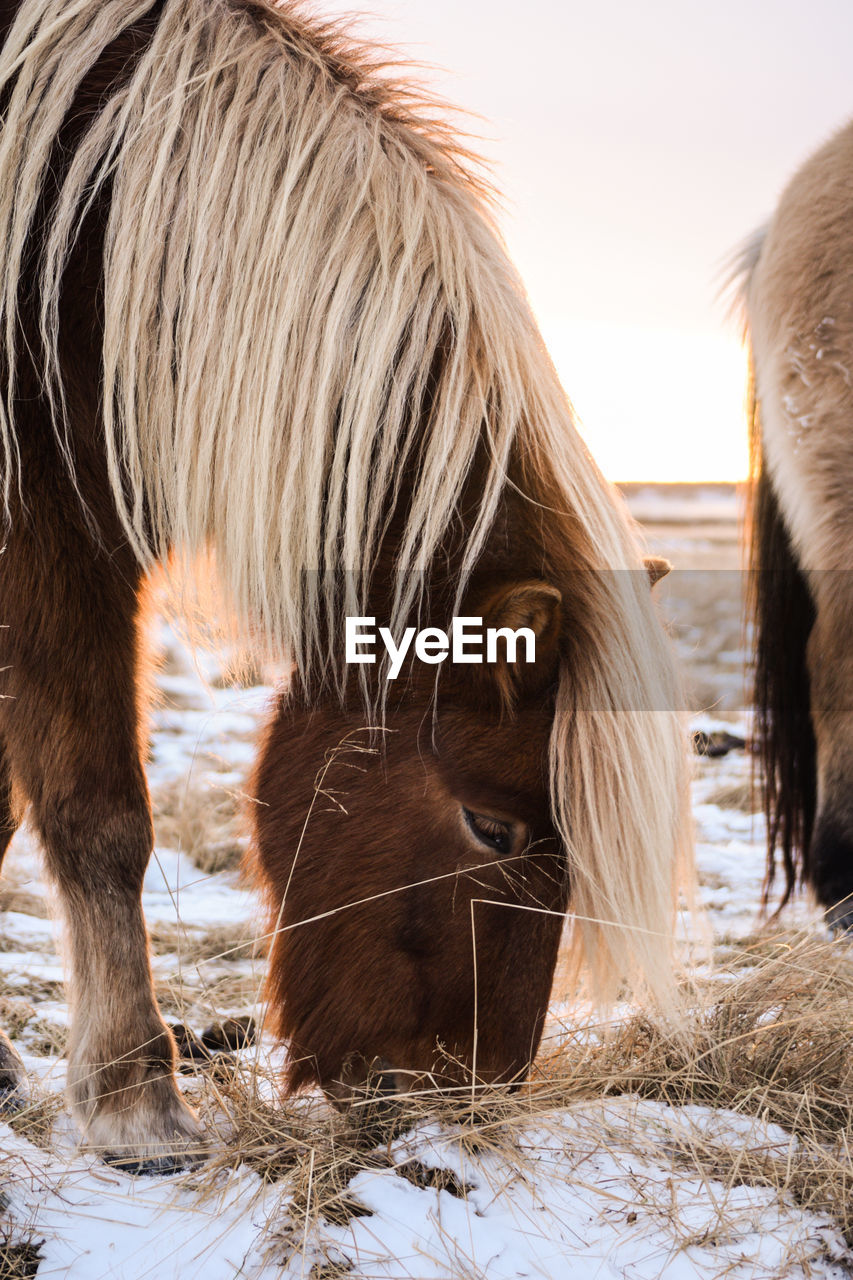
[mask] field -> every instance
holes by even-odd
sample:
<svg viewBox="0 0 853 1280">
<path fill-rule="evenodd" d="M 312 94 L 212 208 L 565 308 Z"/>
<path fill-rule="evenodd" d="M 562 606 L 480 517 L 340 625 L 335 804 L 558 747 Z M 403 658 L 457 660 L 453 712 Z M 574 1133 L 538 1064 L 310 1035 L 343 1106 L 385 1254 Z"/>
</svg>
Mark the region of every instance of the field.
<svg viewBox="0 0 853 1280">
<path fill-rule="evenodd" d="M 402 1117 L 333 1113 L 318 1096 L 279 1106 L 274 1085 L 284 1051 L 263 1034 L 244 1048 L 183 1061 L 182 1082 L 210 1126 L 213 1155 L 200 1169 L 167 1179 L 136 1179 L 104 1166 L 80 1147 L 61 1098 L 67 1016 L 62 984 L 61 950 L 34 841 L 25 829 L 15 837 L 0 880 L 0 1021 L 16 1041 L 34 1081 L 33 1106 L 0 1129 L 0 1276 L 83 1280 L 270 1280 L 274 1277 L 552 1278 L 654 1280 L 839 1277 L 853 1274 L 853 964 L 845 941 L 831 941 L 810 904 L 798 900 L 778 921 L 761 919 L 764 823 L 754 809 L 747 752 L 738 745 L 726 754 L 696 756 L 694 790 L 701 914 L 683 927 L 691 1030 L 680 1041 L 632 1008 L 620 1008 L 605 1029 L 558 976 L 545 1041 L 527 1090 L 478 1108 L 412 1099 Z M 159 997 L 167 1020 L 199 1034 L 230 1017 L 261 1017 L 264 948 L 251 894 L 241 880 L 243 782 L 274 673 L 255 672 L 259 684 L 233 683 L 225 657 L 191 655 L 174 627 L 158 620 L 153 639 L 158 658 L 149 765 L 158 839 L 144 891 Z M 732 489 L 634 486 L 626 493 L 653 550 L 668 555 L 677 569 L 656 588 L 685 667 L 693 729 L 712 735 L 748 736 L 736 497 Z"/>
</svg>

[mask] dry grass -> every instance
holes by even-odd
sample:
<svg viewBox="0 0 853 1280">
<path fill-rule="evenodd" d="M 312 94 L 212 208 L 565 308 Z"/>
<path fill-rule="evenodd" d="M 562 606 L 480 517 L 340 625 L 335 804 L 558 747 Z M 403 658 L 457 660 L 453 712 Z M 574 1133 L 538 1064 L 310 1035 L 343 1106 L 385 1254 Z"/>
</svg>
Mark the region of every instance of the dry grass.
<svg viewBox="0 0 853 1280">
<path fill-rule="evenodd" d="M 441 1121 L 451 1143 L 469 1157 L 498 1156 L 522 1176 L 535 1176 L 523 1139 L 530 1126 L 562 1128 L 567 1114 L 582 1115 L 591 1102 L 627 1095 L 678 1106 L 693 1102 L 754 1118 L 759 1136 L 773 1122 L 792 1136 L 789 1142 L 741 1141 L 725 1131 L 688 1122 L 669 1133 L 664 1143 L 641 1124 L 608 1130 L 607 1111 L 595 1110 L 592 1119 L 599 1147 L 627 1148 L 656 1167 L 666 1160 L 674 1173 L 687 1173 L 725 1192 L 742 1185 L 772 1188 L 777 1195 L 834 1221 L 853 1250 L 853 955 L 848 944 L 779 934 L 751 947 L 752 966 L 693 989 L 689 1025 L 678 1033 L 638 1014 L 606 1030 L 590 1021 L 550 1036 L 530 1081 L 517 1092 L 463 1090 L 454 1098 L 410 1094 L 393 1100 L 368 1095 L 339 1113 L 318 1099 L 297 1099 L 281 1106 L 274 1101 L 275 1080 L 247 1059 L 228 1059 L 196 1077 L 196 1097 L 215 1136 L 213 1158 L 198 1176 L 199 1189 L 216 1186 L 224 1170 L 245 1164 L 282 1186 L 281 1215 L 270 1231 L 280 1261 L 302 1248 L 318 1218 L 337 1225 L 368 1212 L 349 1188 L 360 1171 L 386 1169 L 407 1180 L 464 1197 L 468 1188 L 451 1172 L 393 1158 L 389 1145 L 394 1136 L 428 1121 Z M 329 1277 L 339 1262 L 329 1259 Z"/>
<path fill-rule="evenodd" d="M 35 1007 L 25 999 L 2 994 L 0 998 L 0 1025 L 13 1040 L 20 1036 L 37 1016 Z"/>
<path fill-rule="evenodd" d="M 438 1121 L 451 1167 L 501 1168 L 536 1185 L 538 1140 L 530 1132 L 559 1134 L 563 1178 L 594 1180 L 596 1165 L 583 1165 L 593 1151 L 620 1159 L 704 1184 L 719 1213 L 712 1234 L 695 1240 L 681 1206 L 651 1203 L 640 1186 L 635 1201 L 623 1201 L 627 1224 L 638 1212 L 671 1216 L 666 1227 L 684 1245 L 734 1237 L 741 1226 L 734 1188 L 761 1187 L 836 1224 L 853 1251 L 853 950 L 842 940 L 831 942 L 812 936 L 766 932 L 749 941 L 730 970 L 689 989 L 692 1012 L 677 1032 L 638 1013 L 606 1027 L 591 1018 L 551 1027 L 531 1078 L 518 1092 L 464 1089 L 455 1098 L 413 1094 L 393 1099 L 367 1094 L 339 1112 L 316 1095 L 280 1102 L 276 1069 L 256 1047 L 191 1066 L 185 1087 L 210 1132 L 212 1156 L 183 1183 L 203 1201 L 218 1196 L 231 1171 L 245 1165 L 281 1191 L 263 1243 L 279 1266 L 300 1255 L 314 1280 L 333 1280 L 348 1273 L 346 1258 L 323 1252 L 321 1223 L 343 1225 L 370 1212 L 351 1186 L 358 1173 L 370 1169 L 465 1200 L 471 1188 L 454 1169 L 423 1163 L 390 1143 L 404 1131 Z M 672 1111 L 672 1120 L 643 1118 L 644 1099 L 679 1107 L 693 1103 L 753 1118 L 745 1131 L 702 1122 L 695 1113 Z M 49 1148 L 58 1101 L 38 1098 L 13 1124 L 20 1135 Z M 6 1024 L 29 1030 L 29 1009 L 5 1006 Z M 766 1136 L 771 1122 L 791 1137 Z M 0 1230 L 0 1276 L 19 1274 L 3 1270 L 3 1238 Z M 33 1256 L 24 1243 L 21 1263 Z M 840 1261 L 853 1269 L 853 1254 Z"/>
<path fill-rule="evenodd" d="M 15 1235 L 7 1234 L 1 1222 L 0 1224 L 0 1277 L 4 1280 L 26 1280 L 37 1275 L 41 1257 L 41 1245 L 33 1239 L 20 1239 Z"/>
<path fill-rule="evenodd" d="M 65 984 L 59 980 L 23 974 L 19 975 L 0 975 L 0 999 L 20 999 L 34 1006 L 47 1002 L 62 1002 L 65 998 Z"/>
<path fill-rule="evenodd" d="M 464 1090 L 455 1098 L 413 1094 L 395 1099 L 366 1096 L 341 1113 L 315 1097 L 278 1102 L 276 1073 L 251 1050 L 193 1067 L 187 1087 L 211 1134 L 212 1157 L 188 1182 L 202 1198 L 219 1194 L 227 1173 L 243 1164 L 281 1187 L 279 1206 L 264 1239 L 278 1263 L 305 1253 L 320 1221 L 340 1226 L 369 1212 L 350 1187 L 363 1170 L 381 1171 L 465 1199 L 469 1187 L 449 1169 L 429 1167 L 390 1149 L 395 1136 L 427 1122 L 441 1121 L 447 1144 L 471 1158 L 498 1160 L 520 1178 L 535 1181 L 537 1173 L 528 1137 L 531 1127 L 560 1134 L 565 1149 L 564 1176 L 569 1179 L 595 1143 L 601 1151 L 629 1151 L 642 1163 L 700 1180 L 720 1202 L 720 1231 L 725 1234 L 728 1193 L 740 1186 L 762 1187 L 835 1223 L 853 1251 L 853 950 L 849 942 L 767 929 L 747 940 L 721 939 L 714 950 L 722 972 L 689 988 L 690 1014 L 678 1032 L 639 1013 L 605 1028 L 588 1016 L 551 1028 L 530 1080 L 518 1092 Z M 156 924 L 151 932 L 155 953 L 179 956 L 177 975 L 157 985 L 167 1015 L 191 1024 L 255 1007 L 259 981 L 254 966 L 232 962 L 262 958 L 263 944 L 253 942 L 250 927 L 241 923 L 204 930 Z M 758 1135 L 772 1122 L 792 1136 L 790 1142 L 740 1141 L 724 1129 L 674 1123 L 663 1139 L 645 1123 L 611 1122 L 603 1102 L 628 1096 L 680 1107 L 692 1102 L 754 1118 Z M 209 848 L 211 831 L 236 818 L 212 809 L 208 798 L 180 788 L 160 798 L 160 839 L 193 855 L 194 839 Z M 40 979 L 0 1000 L 0 1021 L 32 1051 L 61 1053 L 55 1029 L 38 1023 L 37 1001 L 62 996 L 55 984 Z M 59 1100 L 38 1098 L 12 1123 L 20 1135 L 49 1150 Z M 5 1241 L 0 1227 L 0 1276 L 23 1274 L 37 1254 L 20 1236 Z M 347 1273 L 346 1259 L 312 1255 L 312 1280 L 333 1280 Z M 689 1241 L 673 1206 L 673 1231 Z M 589 1118 L 567 1130 L 566 1117 Z M 162 833 L 172 821 L 173 839 Z"/>
<path fill-rule="evenodd" d="M 267 666 L 261 663 L 256 654 L 246 651 L 229 651 L 225 657 L 222 673 L 211 681 L 213 688 L 232 688 L 251 689 L 271 684 L 275 677 Z M 271 668 L 274 673 L 278 674 L 275 668 Z"/>
<path fill-rule="evenodd" d="M 203 873 L 210 874 L 239 867 L 245 850 L 244 832 L 238 802 L 230 790 L 212 788 L 208 782 L 194 787 L 190 781 L 181 780 L 172 784 L 159 787 L 153 798 L 154 818 L 157 844 L 163 847 L 184 852 Z"/>
<path fill-rule="evenodd" d="M 853 1248 L 853 952 L 845 939 L 829 941 L 809 935 L 763 934 L 738 956 L 738 963 L 726 981 L 710 981 L 694 989 L 690 1023 L 677 1034 L 644 1016 L 634 1016 L 607 1036 L 590 1035 L 588 1026 L 569 1033 L 565 1041 L 541 1057 L 530 1095 L 549 1107 L 564 1107 L 582 1099 L 629 1093 L 677 1106 L 692 1102 L 730 1110 L 780 1125 L 797 1140 L 783 1158 L 716 1143 L 691 1143 L 688 1151 L 677 1153 L 677 1163 L 692 1162 L 703 1176 L 725 1182 L 772 1186 L 804 1207 L 829 1213 Z"/>
<path fill-rule="evenodd" d="M 28 1103 L 18 1111 L 4 1117 L 5 1121 L 15 1133 L 42 1150 L 48 1151 L 52 1149 L 55 1139 L 55 1124 L 63 1108 L 63 1101 L 60 1095 L 53 1093 L 38 1092 L 33 1095 Z M 5 1274 L 0 1269 L 0 1278 Z"/>
<path fill-rule="evenodd" d="M 749 779 L 728 783 L 720 787 L 707 796 L 705 803 L 713 804 L 725 809 L 732 809 L 747 813 L 752 813 L 760 810 L 760 801 Z"/>
<path fill-rule="evenodd" d="M 165 1017 L 193 1024 L 206 1024 L 224 1017 L 236 1016 L 256 1005 L 261 981 L 258 973 L 235 966 L 233 970 L 226 971 L 224 967 L 220 974 L 197 982 L 187 981 L 198 975 L 184 974 L 184 981 L 177 977 L 155 981 L 155 992 L 161 1011 Z"/>
<path fill-rule="evenodd" d="M 469 1189 L 454 1173 L 391 1153 L 393 1137 L 428 1121 L 441 1121 L 447 1142 L 470 1158 L 495 1158 L 519 1177 L 536 1180 L 535 1161 L 524 1137 L 531 1129 L 573 1134 L 579 1151 L 566 1150 L 566 1178 L 594 1142 L 604 1151 L 631 1151 L 637 1160 L 703 1181 L 725 1205 L 732 1187 L 759 1186 L 835 1222 L 853 1250 L 853 949 L 848 942 L 766 930 L 747 940 L 722 938 L 714 949 L 723 972 L 692 987 L 687 995 L 692 1012 L 678 1032 L 638 1013 L 604 1029 L 589 1017 L 552 1027 L 529 1082 L 518 1091 L 462 1091 L 457 1098 L 411 1095 L 393 1099 L 365 1096 L 343 1114 L 316 1098 L 279 1103 L 275 1073 L 250 1050 L 192 1067 L 187 1089 L 211 1132 L 212 1157 L 190 1177 L 199 1196 L 216 1195 L 229 1171 L 243 1164 L 282 1188 L 279 1209 L 267 1228 L 267 1243 L 279 1263 L 304 1251 L 320 1220 L 340 1226 L 368 1212 L 350 1186 L 361 1170 L 378 1170 L 464 1199 Z M 263 944 L 253 941 L 250 925 L 242 923 L 201 930 L 157 923 L 151 930 L 155 954 L 175 954 L 176 974 L 156 984 L 166 1015 L 199 1027 L 224 1011 L 253 1009 L 258 996 L 257 966 L 233 961 L 262 960 Z M 180 785 L 157 796 L 158 834 L 163 844 L 182 849 L 207 870 L 218 869 L 222 842 L 238 836 L 236 806 L 230 797 L 212 805 L 209 793 Z M 722 1130 L 675 1124 L 663 1140 L 644 1123 L 611 1122 L 600 1103 L 628 1095 L 680 1107 L 691 1102 L 755 1118 L 757 1130 L 773 1122 L 792 1136 L 789 1143 L 743 1142 Z M 41 1023 L 36 1011 L 39 1000 L 62 998 L 59 985 L 35 978 L 0 1001 L 0 1021 L 33 1052 L 61 1054 L 63 1031 Z M 12 1122 L 19 1135 L 49 1149 L 59 1100 L 39 1098 Z M 16 1276 L 36 1258 L 28 1241 L 4 1244 L 0 1230 L 0 1275 Z M 332 1255 L 312 1265 L 313 1280 L 331 1280 L 346 1273 L 346 1261 Z M 587 1128 L 565 1129 L 566 1116 L 583 1116 L 588 1111 Z"/>
<path fill-rule="evenodd" d="M 268 950 L 268 938 L 258 937 L 256 929 L 250 921 L 239 921 L 234 924 L 219 925 L 203 930 L 186 926 L 181 923 L 159 921 L 150 925 L 149 934 L 154 952 L 159 955 L 173 953 L 179 955 L 183 964 L 192 965 L 219 960 L 229 960 L 264 959 Z"/>
<path fill-rule="evenodd" d="M 44 919 L 48 918 L 49 913 L 46 903 L 43 898 L 33 893 L 9 883 L 4 883 L 0 889 L 0 912 L 14 912 Z"/>
</svg>

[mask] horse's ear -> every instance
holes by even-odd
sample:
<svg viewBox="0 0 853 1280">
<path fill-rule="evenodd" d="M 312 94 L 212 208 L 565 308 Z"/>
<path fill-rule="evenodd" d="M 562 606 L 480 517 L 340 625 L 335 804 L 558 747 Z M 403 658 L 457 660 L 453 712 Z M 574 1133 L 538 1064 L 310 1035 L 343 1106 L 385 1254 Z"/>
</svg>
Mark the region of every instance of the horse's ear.
<svg viewBox="0 0 853 1280">
<path fill-rule="evenodd" d="M 649 577 L 650 583 L 652 587 L 662 578 L 666 576 L 672 569 L 672 565 L 666 558 L 658 556 L 645 556 L 643 562 Z"/>
<path fill-rule="evenodd" d="M 562 596 L 558 589 L 544 580 L 529 580 L 504 584 L 490 592 L 480 607 L 487 638 L 487 660 L 490 655 L 495 659 L 482 668 L 487 681 L 496 689 L 504 709 L 511 712 L 520 699 L 540 691 L 554 680 L 559 657 L 558 649 L 562 616 Z M 488 637 L 492 633 L 491 647 Z"/>
</svg>

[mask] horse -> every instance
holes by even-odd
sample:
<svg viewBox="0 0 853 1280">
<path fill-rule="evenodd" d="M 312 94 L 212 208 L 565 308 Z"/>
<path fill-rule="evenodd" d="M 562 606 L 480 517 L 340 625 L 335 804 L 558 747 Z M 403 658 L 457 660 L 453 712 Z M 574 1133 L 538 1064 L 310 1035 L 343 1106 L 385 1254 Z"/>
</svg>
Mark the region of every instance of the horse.
<svg viewBox="0 0 853 1280">
<path fill-rule="evenodd" d="M 779 851 L 785 875 L 783 906 L 800 882 L 811 888 L 833 932 L 853 928 L 853 576 L 850 572 L 853 525 L 850 485 L 853 469 L 852 411 L 853 329 L 849 291 L 853 270 L 853 126 L 847 125 L 806 162 L 787 186 L 770 221 L 745 247 L 740 265 L 751 365 L 749 407 L 751 446 L 751 604 L 754 630 L 755 732 L 768 834 L 767 889 L 771 885 Z"/>
<path fill-rule="evenodd" d="M 590 458 L 496 228 L 489 185 L 436 108 L 380 66 L 376 52 L 286 6 L 250 0 L 7 0 L 2 6 L 0 193 L 2 384 L 0 431 L 5 529 L 0 571 L 0 778 L 6 843 L 27 805 L 66 924 L 71 1016 L 68 1101 L 88 1146 L 132 1172 L 170 1172 L 204 1144 L 200 1124 L 174 1084 L 175 1047 L 155 1002 L 139 891 L 154 839 L 144 771 L 143 629 L 148 571 L 162 564 L 177 578 L 212 557 L 222 607 L 249 645 L 293 664 L 293 680 L 273 706 L 250 784 L 254 871 L 268 911 L 270 1022 L 291 1048 L 284 1090 L 317 1084 L 338 1100 L 378 1071 L 383 1087 L 519 1084 L 537 1051 L 567 910 L 572 907 L 574 955 L 601 1000 L 630 982 L 661 1002 L 671 998 L 675 890 L 690 853 L 678 678 L 649 587 L 663 566 L 645 562 L 629 516 Z M 346 662 L 348 618 L 402 635 L 411 623 L 449 630 L 455 617 L 482 620 L 499 636 L 492 663 L 442 663 L 420 642 L 391 680 L 387 663 Z M 1 1064 L 7 1098 L 22 1090 L 21 1068 L 7 1039 Z M 535 654 L 512 652 L 510 630 L 533 637 Z"/>
</svg>

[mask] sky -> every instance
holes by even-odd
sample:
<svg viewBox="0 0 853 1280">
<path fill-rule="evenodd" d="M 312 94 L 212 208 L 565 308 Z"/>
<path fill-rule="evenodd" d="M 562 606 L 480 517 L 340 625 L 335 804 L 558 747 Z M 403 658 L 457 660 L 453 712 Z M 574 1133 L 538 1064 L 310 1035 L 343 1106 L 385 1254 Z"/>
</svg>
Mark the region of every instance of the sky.
<svg viewBox="0 0 853 1280">
<path fill-rule="evenodd" d="M 480 118 L 470 123 L 504 197 L 502 231 L 526 284 L 537 318 L 592 452 L 611 480 L 734 480 L 747 471 L 743 395 L 746 367 L 737 329 L 717 295 L 731 252 L 769 216 L 787 181 L 806 157 L 853 115 L 853 4 L 848 0 L 647 0 L 365 0 L 371 7 L 359 30 L 399 47 L 405 55 L 429 66 L 420 76 L 444 97 Z M 319 13 L 352 13 L 350 0 L 314 0 Z"/>
</svg>

